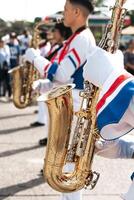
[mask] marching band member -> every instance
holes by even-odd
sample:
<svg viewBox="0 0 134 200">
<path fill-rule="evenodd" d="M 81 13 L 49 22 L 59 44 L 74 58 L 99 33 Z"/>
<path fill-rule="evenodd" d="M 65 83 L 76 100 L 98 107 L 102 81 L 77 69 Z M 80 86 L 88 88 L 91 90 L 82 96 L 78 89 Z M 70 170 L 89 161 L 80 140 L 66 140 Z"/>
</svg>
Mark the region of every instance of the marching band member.
<svg viewBox="0 0 134 200">
<path fill-rule="evenodd" d="M 71 37 L 65 42 L 63 46 L 60 50 L 55 58 L 50 61 L 40 56 L 37 50 L 33 49 L 28 49 L 26 52 L 26 59 L 36 67 L 44 78 L 46 79 L 44 85 L 42 84 L 40 85 L 44 92 L 49 88 L 48 85 L 51 85 L 50 82 L 52 83 L 63 84 L 72 82 L 76 84 L 76 87 L 73 92 L 74 102 L 74 106 L 76 110 L 79 104 L 79 90 L 83 88 L 83 79 L 82 75 L 83 67 L 86 61 L 87 52 L 92 51 L 92 49 L 95 45 L 95 41 L 93 36 L 90 30 L 87 26 L 87 20 L 88 16 L 93 10 L 93 6 L 91 0 L 66 0 L 64 8 L 64 25 L 71 28 L 73 33 Z M 73 200 L 77 199 L 78 200 L 82 198 L 80 192 L 74 192 L 76 193 L 64 194 L 62 196 L 62 200 L 64 199 Z"/>
<path fill-rule="evenodd" d="M 47 119 L 47 109 L 45 104 L 43 103 L 45 102 L 38 102 L 38 106 L 37 121 L 34 122 L 30 124 L 31 127 L 35 127 L 44 126 L 47 120 L 46 117 Z M 41 31 L 39 35 L 40 37 L 40 42 L 38 46 L 39 46 L 40 54 L 41 56 L 46 57 L 51 48 L 51 45 L 47 38 L 47 31 L 45 30 L 43 31 Z"/>
<path fill-rule="evenodd" d="M 88 56 L 86 65 L 84 67 L 83 75 L 86 81 L 88 80 L 101 89 L 98 101 L 96 108 L 97 114 L 97 123 L 100 133 L 101 137 L 107 141 L 101 140 L 96 143 L 96 154 L 108 158 L 134 158 L 134 135 L 125 135 L 134 128 L 134 76 L 128 73 L 123 67 L 122 58 L 120 58 L 119 54 L 111 54 L 103 50 L 98 47 L 96 47 L 93 52 L 93 53 Z M 133 182 L 128 191 L 123 198 L 125 200 L 134 200 L 134 179 L 133 181 L 134 173 L 132 177 Z M 124 137 L 120 137 L 124 135 Z M 89 64 L 92 63 L 92 65 Z"/>
<path fill-rule="evenodd" d="M 47 55 L 47 57 L 50 61 L 54 55 L 55 56 L 58 51 L 62 48 L 63 44 L 72 34 L 72 32 L 70 28 L 63 25 L 65 24 L 62 22 L 58 23 L 56 23 L 52 31 L 52 34 L 53 36 L 51 48 Z"/>
<path fill-rule="evenodd" d="M 41 56 L 46 57 L 47 57 L 50 61 L 52 57 L 55 56 L 58 51 L 62 46 L 63 45 L 63 41 L 65 41 L 72 33 L 71 29 L 69 27 L 65 27 L 63 23 L 58 23 L 54 25 L 53 35 L 55 42 L 56 43 L 51 46 L 51 45 L 48 39 L 48 35 L 47 30 L 45 32 L 45 30 L 40 33 L 40 38 L 41 40 L 39 44 L 40 54 Z M 48 112 L 46 104 L 43 103 L 45 102 L 38 102 L 39 107 L 38 110 L 37 117 L 37 121 L 34 122 L 30 124 L 30 126 L 34 127 L 45 126 L 43 125 L 47 124 Z M 39 140 L 39 145 L 47 145 L 47 137 L 44 138 Z M 36 84 L 40 84 L 39 83 L 41 80 L 37 81 L 36 80 Z M 35 83 L 34 84 L 35 86 Z"/>
<path fill-rule="evenodd" d="M 64 43 L 64 41 L 68 39 L 72 34 L 72 32 L 70 28 L 69 27 L 65 27 L 63 23 L 56 23 L 53 30 L 53 39 L 55 40 L 55 44 L 52 45 L 51 48 L 46 57 L 50 60 L 55 58 L 54 57 L 57 55 L 58 52 L 62 47 Z M 39 113 L 40 115 L 40 120 L 45 120 L 43 121 L 46 125 L 47 124 L 48 114 L 48 112 L 45 104 L 43 103 L 45 102 L 39 102 L 40 106 L 41 105 L 43 106 L 41 107 L 40 108 L 38 115 L 39 116 Z M 44 138 L 39 140 L 39 144 L 42 145 L 47 145 L 47 137 Z M 41 116 L 40 112 L 41 113 L 43 114 Z M 39 120 L 39 117 L 38 116 L 38 118 Z M 38 84 L 38 81 L 37 82 Z"/>
</svg>

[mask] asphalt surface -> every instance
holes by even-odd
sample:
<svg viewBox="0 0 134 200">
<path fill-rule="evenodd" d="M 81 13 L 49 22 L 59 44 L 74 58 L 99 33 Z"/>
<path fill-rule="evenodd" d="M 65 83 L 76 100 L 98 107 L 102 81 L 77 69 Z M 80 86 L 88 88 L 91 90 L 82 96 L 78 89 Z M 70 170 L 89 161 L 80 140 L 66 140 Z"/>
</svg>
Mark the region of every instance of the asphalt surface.
<svg viewBox="0 0 134 200">
<path fill-rule="evenodd" d="M 30 107 L 22 110 L 16 109 L 12 103 L 0 101 L 0 200 L 55 200 L 60 200 L 60 194 L 49 187 L 49 186 L 40 175 L 40 169 L 42 168 L 46 147 L 40 147 L 38 144 L 39 139 L 43 138 L 45 133 L 45 126 L 36 128 L 31 128 L 29 123 L 36 121 L 36 115 L 38 115 L 33 113 L 37 109 L 36 105 Z M 134 166 L 133 160 L 116 159 L 112 160 L 99 157 L 95 156 L 92 169 L 97 171 L 101 174 L 100 178 L 96 186 L 92 191 L 88 189 L 83 190 L 83 200 L 121 200 L 120 195 L 126 192 L 128 188 L 131 183 L 130 176 L 134 169 L 133 164 Z"/>
</svg>

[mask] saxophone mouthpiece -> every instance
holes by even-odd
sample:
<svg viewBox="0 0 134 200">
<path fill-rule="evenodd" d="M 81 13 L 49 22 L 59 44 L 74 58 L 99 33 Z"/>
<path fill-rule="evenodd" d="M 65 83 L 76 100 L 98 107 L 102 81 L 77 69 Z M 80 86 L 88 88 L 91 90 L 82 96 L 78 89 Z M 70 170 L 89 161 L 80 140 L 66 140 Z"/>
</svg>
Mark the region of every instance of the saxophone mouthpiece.
<svg viewBox="0 0 134 200">
<path fill-rule="evenodd" d="M 61 17 L 57 17 L 56 21 L 58 22 L 56 23 L 62 23 L 64 21 L 64 17 L 62 15 Z"/>
</svg>

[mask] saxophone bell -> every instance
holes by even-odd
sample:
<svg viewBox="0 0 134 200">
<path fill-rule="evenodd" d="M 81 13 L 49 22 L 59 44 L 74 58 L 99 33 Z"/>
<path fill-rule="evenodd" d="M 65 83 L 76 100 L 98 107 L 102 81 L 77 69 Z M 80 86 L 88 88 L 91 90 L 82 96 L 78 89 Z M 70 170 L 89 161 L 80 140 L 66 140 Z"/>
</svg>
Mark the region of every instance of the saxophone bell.
<svg viewBox="0 0 134 200">
<path fill-rule="evenodd" d="M 35 69 L 33 69 L 33 67 L 30 63 L 26 62 L 24 64 L 16 67 L 8 72 L 9 73 L 12 75 L 12 88 L 13 98 L 13 102 L 15 106 L 16 107 L 20 109 L 21 109 L 25 108 L 31 104 L 34 99 L 38 96 L 38 94 L 34 95 L 36 94 L 33 95 L 32 85 L 35 80 L 39 79 L 40 76 L 38 71 Z"/>
</svg>

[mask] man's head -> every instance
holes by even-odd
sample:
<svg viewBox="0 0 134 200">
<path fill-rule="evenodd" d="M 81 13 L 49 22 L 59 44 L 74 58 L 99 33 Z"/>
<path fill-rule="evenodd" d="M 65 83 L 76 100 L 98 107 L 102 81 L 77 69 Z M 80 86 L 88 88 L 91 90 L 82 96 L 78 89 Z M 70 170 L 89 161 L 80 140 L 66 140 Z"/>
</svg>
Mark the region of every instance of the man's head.
<svg viewBox="0 0 134 200">
<path fill-rule="evenodd" d="M 15 42 L 13 41 L 16 41 L 17 36 L 15 32 L 11 32 L 10 35 L 10 42 L 13 43 Z"/>
<path fill-rule="evenodd" d="M 66 0 L 66 2 L 64 8 L 64 24 L 67 26 L 71 27 L 71 28 L 77 24 L 78 22 L 83 24 L 86 20 L 89 14 L 93 12 L 93 5 L 91 0 Z"/>
<path fill-rule="evenodd" d="M 39 35 L 41 40 L 46 40 L 47 38 L 47 32 L 45 31 L 41 31 Z"/>
<path fill-rule="evenodd" d="M 29 33 L 28 29 L 24 29 L 23 31 L 23 35 L 26 37 L 28 37 Z"/>
</svg>

